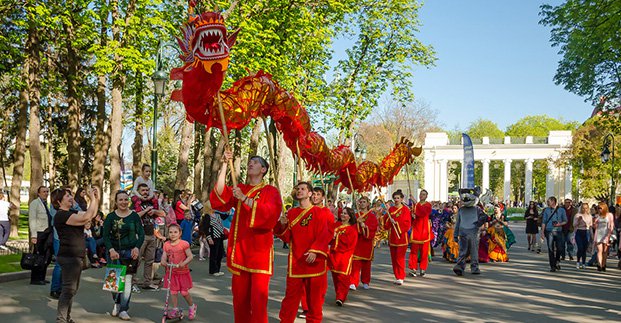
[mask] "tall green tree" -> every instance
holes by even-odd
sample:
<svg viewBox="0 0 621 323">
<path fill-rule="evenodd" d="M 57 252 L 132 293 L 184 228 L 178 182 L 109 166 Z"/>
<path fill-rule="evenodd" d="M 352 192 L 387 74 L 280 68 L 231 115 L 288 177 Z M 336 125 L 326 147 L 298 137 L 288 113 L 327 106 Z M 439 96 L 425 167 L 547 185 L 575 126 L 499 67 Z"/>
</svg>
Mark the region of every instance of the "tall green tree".
<svg viewBox="0 0 621 323">
<path fill-rule="evenodd" d="M 621 27 L 621 0 L 601 0 L 597 1 L 575 0 L 568 0 L 557 6 L 546 4 L 541 6 L 540 23 L 551 28 L 551 42 L 553 47 L 558 47 L 562 57 L 559 62 L 554 80 L 556 84 L 563 85 L 565 89 L 597 104 L 600 97 L 616 99 L 621 98 L 621 35 L 619 31 Z"/>
<path fill-rule="evenodd" d="M 334 78 L 329 87 L 329 94 L 322 111 L 328 116 L 327 124 L 333 125 L 339 132 L 339 142 L 343 143 L 352 136 L 357 123 L 363 121 L 377 104 L 379 96 L 389 91 L 395 100 L 403 103 L 412 101 L 414 94 L 410 91 L 412 79 L 412 66 L 416 64 L 426 66 L 432 65 L 435 59 L 432 47 L 424 44 L 415 37 L 420 25 L 418 14 L 421 4 L 415 1 L 400 0 L 380 2 L 363 0 L 351 3 L 351 8 L 346 17 L 350 22 L 344 24 L 345 35 L 356 37 L 355 46 L 346 50 L 347 58 L 339 61 L 335 69 Z"/>
</svg>

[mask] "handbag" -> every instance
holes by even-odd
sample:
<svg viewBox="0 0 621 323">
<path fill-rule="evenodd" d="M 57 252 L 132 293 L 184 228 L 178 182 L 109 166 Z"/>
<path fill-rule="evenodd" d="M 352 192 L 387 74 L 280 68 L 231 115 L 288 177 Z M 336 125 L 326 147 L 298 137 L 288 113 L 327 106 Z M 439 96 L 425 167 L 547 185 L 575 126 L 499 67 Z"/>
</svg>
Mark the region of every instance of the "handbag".
<svg viewBox="0 0 621 323">
<path fill-rule="evenodd" d="M 103 290 L 108 291 L 115 293 L 120 293 L 124 292 L 125 286 L 125 277 L 127 268 L 125 265 L 115 264 L 110 264 L 106 266 L 103 284 Z"/>
<path fill-rule="evenodd" d="M 27 270 L 31 270 L 35 268 L 42 267 L 45 265 L 45 256 L 42 255 L 38 253 L 23 253 L 20 261 L 20 265 L 22 269 Z"/>
</svg>

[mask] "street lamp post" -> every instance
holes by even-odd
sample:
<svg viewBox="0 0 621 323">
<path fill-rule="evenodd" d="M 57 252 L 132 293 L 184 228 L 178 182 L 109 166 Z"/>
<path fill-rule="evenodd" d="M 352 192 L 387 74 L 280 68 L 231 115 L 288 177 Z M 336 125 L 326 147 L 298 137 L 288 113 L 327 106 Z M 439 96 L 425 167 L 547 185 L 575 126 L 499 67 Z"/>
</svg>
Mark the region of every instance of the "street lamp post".
<svg viewBox="0 0 621 323">
<path fill-rule="evenodd" d="M 615 144 L 614 141 L 614 136 L 612 133 L 608 133 L 604 138 L 602 153 L 600 155 L 602 162 L 605 163 L 611 160 L 611 181 L 610 206 L 614 205 L 615 192 L 615 188 L 614 175 L 615 169 L 614 158 L 615 160 L 614 153 Z"/>
<path fill-rule="evenodd" d="M 162 55 L 165 43 L 159 40 L 155 63 L 155 67 L 156 69 L 152 77 L 154 85 L 153 112 L 153 128 L 152 151 L 151 158 L 152 180 L 155 187 L 157 184 L 157 163 L 158 159 L 157 152 L 157 131 L 158 109 L 158 101 L 164 94 L 168 77 L 167 73 L 163 69 Z"/>
</svg>

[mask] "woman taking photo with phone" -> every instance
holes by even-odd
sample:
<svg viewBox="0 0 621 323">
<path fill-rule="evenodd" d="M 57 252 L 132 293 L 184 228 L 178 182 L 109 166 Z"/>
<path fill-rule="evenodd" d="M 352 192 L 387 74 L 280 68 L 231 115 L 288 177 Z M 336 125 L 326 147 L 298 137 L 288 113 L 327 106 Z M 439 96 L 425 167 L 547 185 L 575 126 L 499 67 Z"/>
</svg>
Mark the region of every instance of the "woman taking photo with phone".
<svg viewBox="0 0 621 323">
<path fill-rule="evenodd" d="M 65 189 L 57 189 L 53 191 L 51 200 L 54 207 L 58 210 L 55 215 L 53 224 L 58 233 L 59 241 L 59 248 L 57 257 L 57 261 L 61 268 L 62 272 L 61 280 L 62 288 L 58 301 L 56 322 L 74 322 L 71 316 L 72 301 L 78 290 L 79 284 L 86 247 L 84 236 L 84 225 L 90 222 L 97 214 L 100 197 L 99 192 L 97 188 L 92 188 L 88 190 L 88 195 L 90 199 L 90 205 L 86 211 L 76 211 L 71 209 L 75 202 L 73 197 L 70 191 Z"/>
</svg>

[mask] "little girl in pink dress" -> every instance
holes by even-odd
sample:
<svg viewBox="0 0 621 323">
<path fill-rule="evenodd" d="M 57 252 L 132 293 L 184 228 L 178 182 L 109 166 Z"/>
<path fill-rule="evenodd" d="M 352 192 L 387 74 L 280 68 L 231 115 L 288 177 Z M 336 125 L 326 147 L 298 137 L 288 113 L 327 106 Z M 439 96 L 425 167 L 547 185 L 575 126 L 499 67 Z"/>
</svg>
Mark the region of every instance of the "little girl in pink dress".
<svg viewBox="0 0 621 323">
<path fill-rule="evenodd" d="M 161 265 L 167 268 L 166 278 L 168 275 L 168 270 L 172 270 L 172 276 L 169 283 L 168 279 L 164 279 L 164 288 L 169 288 L 170 290 L 173 308 L 168 314 L 169 318 L 176 318 L 181 316 L 182 311 L 178 307 L 178 301 L 177 294 L 181 294 L 189 305 L 188 313 L 188 319 L 193 320 L 196 315 L 197 307 L 188 291 L 193 287 L 192 279 L 188 265 L 192 261 L 193 257 L 190 249 L 190 245 L 185 241 L 181 239 L 181 229 L 178 224 L 174 223 L 169 226 L 169 240 L 164 244 Z M 167 266 L 167 264 L 172 265 L 172 268 Z"/>
</svg>

